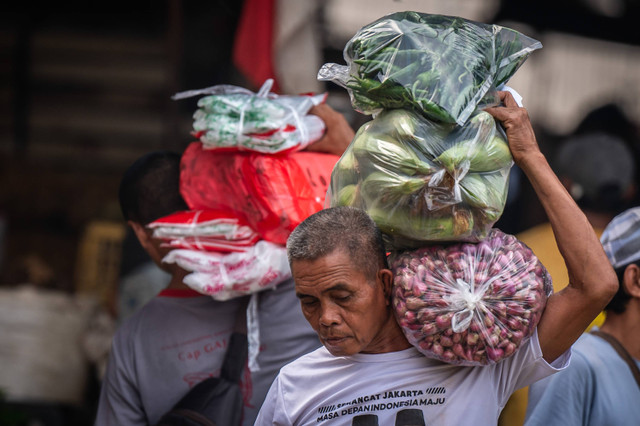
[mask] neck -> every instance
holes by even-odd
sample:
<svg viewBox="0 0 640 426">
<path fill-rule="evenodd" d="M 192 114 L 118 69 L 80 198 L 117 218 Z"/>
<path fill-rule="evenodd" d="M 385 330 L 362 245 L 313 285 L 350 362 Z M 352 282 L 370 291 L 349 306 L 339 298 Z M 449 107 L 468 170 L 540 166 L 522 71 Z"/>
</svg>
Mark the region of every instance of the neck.
<svg viewBox="0 0 640 426">
<path fill-rule="evenodd" d="M 407 340 L 402 330 L 395 319 L 392 312 L 390 312 L 387 321 L 381 331 L 375 344 L 370 346 L 371 349 L 364 350 L 362 353 L 383 353 L 394 352 L 410 348 L 411 344 Z"/>
<path fill-rule="evenodd" d="M 171 279 L 166 289 L 172 289 L 170 290 L 179 289 L 189 289 L 190 287 L 184 283 L 184 277 L 190 273 L 190 272 L 178 267 L 170 271 L 171 275 Z"/>
<path fill-rule="evenodd" d="M 640 303 L 636 303 L 636 299 L 632 299 L 628 304 L 624 313 L 618 314 L 607 312 L 605 321 L 599 329 L 612 335 L 620 342 L 633 358 L 640 359 L 640 306 L 634 306 Z"/>
</svg>

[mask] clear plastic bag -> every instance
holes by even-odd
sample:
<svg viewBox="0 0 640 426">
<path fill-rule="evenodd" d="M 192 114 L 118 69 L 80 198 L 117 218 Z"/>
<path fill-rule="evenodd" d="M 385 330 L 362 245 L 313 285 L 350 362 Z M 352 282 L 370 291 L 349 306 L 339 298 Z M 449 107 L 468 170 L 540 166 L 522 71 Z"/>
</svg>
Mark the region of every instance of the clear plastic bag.
<svg viewBox="0 0 640 426">
<path fill-rule="evenodd" d="M 325 102 L 327 94 L 313 95 L 278 95 L 269 92 L 274 80 L 268 79 L 257 94 L 234 85 L 219 85 L 204 89 L 184 92 L 175 95 L 172 99 L 181 99 L 201 95 L 208 95 L 198 99 L 198 107 L 193 116 L 193 135 L 201 141 L 205 149 L 235 151 L 252 151 L 270 154 L 288 151 L 300 150 L 324 136 L 325 124 L 319 117 L 308 113 L 312 107 Z"/>
<path fill-rule="evenodd" d="M 184 279 L 184 283 L 196 291 L 221 301 L 251 294 L 274 287 L 291 277 L 285 247 L 261 240 L 243 252 L 223 253 L 178 249 L 170 251 L 162 260 L 166 263 L 175 263 L 187 271 L 192 271 Z"/>
<path fill-rule="evenodd" d="M 444 246 L 428 246 L 416 250 L 391 254 L 390 266 L 394 274 L 393 301 L 396 317 L 409 342 L 425 355 L 448 363 L 462 365 L 485 365 L 497 362 L 512 355 L 533 332 L 539 321 L 549 296 L 553 291 L 550 275 L 530 249 L 514 237 L 494 228 L 483 242 L 475 243 L 461 243 Z"/>
<path fill-rule="evenodd" d="M 365 114 L 376 114 L 383 109 L 402 108 L 413 108 L 432 120 L 463 125 L 479 105 L 496 103 L 495 88 L 507 82 L 533 51 L 542 47 L 540 42 L 508 28 L 471 21 L 458 17 L 412 12 L 398 12 L 383 17 L 361 28 L 346 44 L 343 55 L 347 65 L 325 64 L 318 73 L 318 80 L 332 81 L 348 90 L 353 108 Z"/>
<path fill-rule="evenodd" d="M 331 206 L 348 205 L 366 210 L 380 228 L 389 249 L 418 248 L 429 242 L 450 241 L 465 241 L 476 242 L 482 240 L 502 214 L 507 197 L 509 174 L 513 161 L 504 132 L 491 115 L 478 110 L 464 126 L 433 122 L 410 110 L 397 109 L 384 111 L 359 129 L 350 145 L 333 169 L 328 199 Z"/>
<path fill-rule="evenodd" d="M 250 152 L 221 152 L 203 149 L 202 142 L 192 142 L 183 153 L 181 161 L 180 191 L 190 209 L 219 210 L 240 218 L 259 234 L 262 239 L 278 244 L 284 245 L 291 231 L 307 217 L 323 208 L 332 170 L 339 157 L 331 154 L 304 151 L 273 155 Z"/>
<path fill-rule="evenodd" d="M 174 248 L 222 252 L 236 252 L 245 251 L 255 244 L 259 239 L 259 235 L 248 226 L 245 222 L 229 213 L 211 210 L 194 210 L 190 211 L 181 211 L 158 219 L 146 226 L 153 230 L 153 237 L 163 240 L 163 245 Z"/>
</svg>

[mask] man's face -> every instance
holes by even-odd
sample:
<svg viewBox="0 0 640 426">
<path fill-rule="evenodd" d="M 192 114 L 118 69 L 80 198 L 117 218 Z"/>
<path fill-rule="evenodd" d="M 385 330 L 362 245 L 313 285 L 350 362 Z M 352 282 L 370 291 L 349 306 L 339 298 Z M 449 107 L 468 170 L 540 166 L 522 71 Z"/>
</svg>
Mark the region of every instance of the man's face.
<svg viewBox="0 0 640 426">
<path fill-rule="evenodd" d="M 293 261 L 291 267 L 297 294 L 304 315 L 313 328 L 317 332 L 322 343 L 333 356 L 353 355 L 360 352 L 371 353 L 385 352 L 386 339 L 385 333 L 390 321 L 394 321 L 390 309 L 387 295 L 390 290 L 392 273 L 387 269 L 381 269 L 375 279 L 354 268 L 350 261 L 349 256 L 339 249 L 322 258 L 311 261 Z"/>
</svg>

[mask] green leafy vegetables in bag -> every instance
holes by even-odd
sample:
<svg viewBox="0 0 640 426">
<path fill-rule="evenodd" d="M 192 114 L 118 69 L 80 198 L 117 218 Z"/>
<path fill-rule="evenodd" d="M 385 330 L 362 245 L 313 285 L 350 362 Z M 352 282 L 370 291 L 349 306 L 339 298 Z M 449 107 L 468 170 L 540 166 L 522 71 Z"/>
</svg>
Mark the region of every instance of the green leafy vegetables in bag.
<svg viewBox="0 0 640 426">
<path fill-rule="evenodd" d="M 496 103 L 495 88 L 507 82 L 532 52 L 542 46 L 540 42 L 508 28 L 471 21 L 458 17 L 412 12 L 398 12 L 383 17 L 361 28 L 347 43 L 343 52 L 347 65 L 325 64 L 320 70 L 318 76 L 320 80 L 333 81 L 349 90 L 353 107 L 362 113 L 373 114 L 383 109 L 412 108 L 432 120 L 463 125 L 480 104 Z"/>
</svg>

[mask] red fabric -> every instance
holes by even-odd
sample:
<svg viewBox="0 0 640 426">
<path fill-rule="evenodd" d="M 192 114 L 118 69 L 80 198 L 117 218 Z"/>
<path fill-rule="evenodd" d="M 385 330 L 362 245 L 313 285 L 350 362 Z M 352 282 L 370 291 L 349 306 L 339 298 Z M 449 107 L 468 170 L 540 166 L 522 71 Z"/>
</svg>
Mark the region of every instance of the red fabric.
<svg viewBox="0 0 640 426">
<path fill-rule="evenodd" d="M 261 87 L 265 80 L 271 78 L 275 81 L 271 92 L 278 93 L 279 89 L 273 61 L 274 55 L 274 28 L 276 0 L 245 0 L 235 36 L 232 59 L 234 64 L 256 88 Z"/>
<path fill-rule="evenodd" d="M 167 225 L 196 225 L 211 221 L 217 221 L 235 224 L 239 226 L 244 226 L 248 225 L 235 215 L 228 212 L 222 212 L 214 210 L 191 210 L 187 211 L 179 211 L 157 219 L 147 226 L 152 227 Z"/>
<path fill-rule="evenodd" d="M 302 151 L 279 155 L 268 155 L 250 152 L 230 153 L 211 150 L 203 150 L 201 142 L 192 142 L 182 155 L 180 183 L 181 194 L 191 209 L 209 209 L 226 210 L 242 216 L 257 233 L 264 239 L 271 242 L 284 245 L 291 231 L 307 217 L 323 208 L 327 188 L 329 184 L 332 170 L 339 157 L 335 155 Z"/>
</svg>

